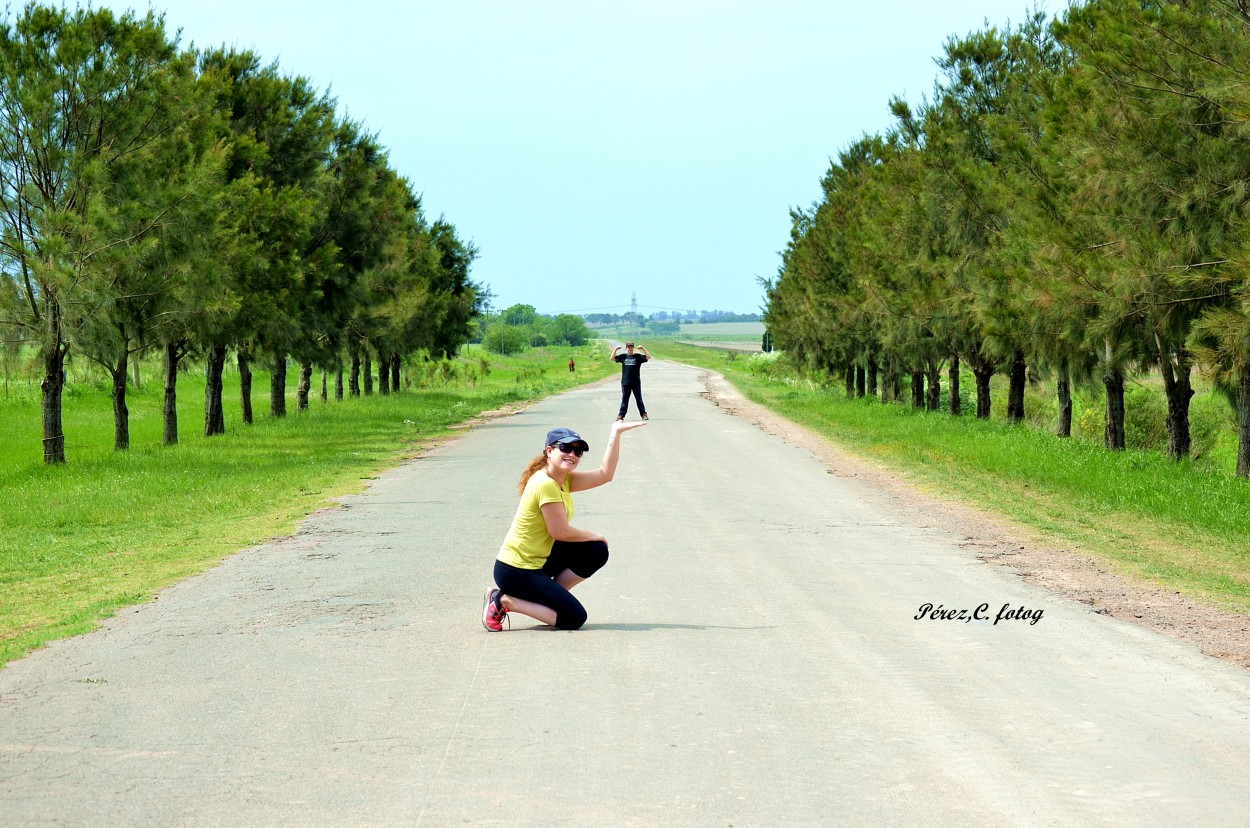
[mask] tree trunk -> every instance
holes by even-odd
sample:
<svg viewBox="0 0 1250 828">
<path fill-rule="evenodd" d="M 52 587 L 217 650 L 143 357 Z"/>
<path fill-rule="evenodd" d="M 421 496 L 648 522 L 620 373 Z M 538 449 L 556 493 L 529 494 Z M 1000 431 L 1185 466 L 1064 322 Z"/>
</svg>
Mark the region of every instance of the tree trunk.
<svg viewBox="0 0 1250 828">
<path fill-rule="evenodd" d="M 976 415 L 977 419 L 990 419 L 992 406 L 992 400 L 990 392 L 990 382 L 995 371 L 993 367 L 988 367 L 983 364 L 977 364 L 973 369 L 975 381 L 977 398 Z"/>
<path fill-rule="evenodd" d="M 226 347 L 222 345 L 212 345 L 209 349 L 207 359 L 205 401 L 205 436 L 208 437 L 225 433 L 222 399 L 222 376 L 226 355 Z"/>
<path fill-rule="evenodd" d="M 336 373 L 335 392 L 335 397 L 336 401 L 342 401 L 344 397 L 344 370 L 340 363 Z"/>
<path fill-rule="evenodd" d="M 872 396 L 877 396 L 878 392 L 878 364 L 873 356 L 869 356 L 868 360 L 866 384 L 867 384 L 867 393 Z"/>
<path fill-rule="evenodd" d="M 351 397 L 359 397 L 361 392 L 359 378 L 361 367 L 359 348 L 353 345 L 349 350 L 350 363 L 349 386 L 349 392 Z"/>
<path fill-rule="evenodd" d="M 123 344 L 117 357 L 117 362 L 109 368 L 112 381 L 112 389 L 111 393 L 114 419 L 114 451 L 120 451 L 129 450 L 128 409 L 126 402 L 126 391 L 128 378 L 129 356 L 127 344 Z"/>
<path fill-rule="evenodd" d="M 372 358 L 369 349 L 365 348 L 362 355 L 362 372 L 364 383 L 364 387 L 363 391 L 366 396 L 371 395 L 373 391 Z"/>
<path fill-rule="evenodd" d="M 286 354 L 276 349 L 272 354 L 271 378 L 270 387 L 270 415 L 277 418 L 284 417 L 286 413 L 286 403 L 285 396 L 287 364 Z"/>
<path fill-rule="evenodd" d="M 1250 362 L 1245 362 L 1240 369 L 1237 407 L 1238 421 L 1238 436 L 1239 440 L 1237 457 L 1236 476 L 1243 479 L 1250 477 Z"/>
<path fill-rule="evenodd" d="M 240 377 L 242 422 L 246 425 L 251 425 L 253 421 L 252 392 L 252 373 L 250 369 L 250 351 L 245 348 L 240 348 L 237 353 L 237 361 Z"/>
<path fill-rule="evenodd" d="M 166 342 L 165 349 L 164 393 L 163 406 L 163 445 L 176 445 L 178 441 L 178 424 L 176 387 L 178 369 L 181 357 L 182 342 Z"/>
<path fill-rule="evenodd" d="M 953 416 L 960 416 L 962 412 L 960 393 L 960 361 L 957 354 L 951 354 L 948 372 L 948 411 Z"/>
<path fill-rule="evenodd" d="M 389 356 L 383 353 L 379 353 L 378 368 L 378 388 L 379 394 L 385 396 L 390 394 L 390 375 Z"/>
<path fill-rule="evenodd" d="M 44 351 L 44 378 L 41 383 L 41 404 L 43 456 L 45 464 L 60 464 L 66 462 L 65 445 L 62 416 L 62 398 L 65 381 L 64 365 L 66 350 L 58 337 L 56 342 Z M 55 322 L 59 327 L 59 309 L 54 308 L 52 312 Z"/>
<path fill-rule="evenodd" d="M 844 370 L 844 380 L 846 397 L 849 399 L 854 397 L 855 391 L 855 369 L 853 364 L 847 364 Z"/>
<path fill-rule="evenodd" d="M 1066 359 L 1061 361 L 1058 371 L 1057 386 L 1058 416 L 1056 431 L 1057 436 L 1061 438 L 1071 437 L 1072 411 L 1073 405 L 1071 391 L 1070 372 Z"/>
<path fill-rule="evenodd" d="M 1124 403 L 1124 375 L 1116 369 L 1107 372 L 1104 376 L 1103 380 L 1106 391 L 1106 412 L 1105 445 L 1108 450 L 1125 450 Z"/>
<path fill-rule="evenodd" d="M 307 410 L 309 405 L 309 395 L 311 387 L 312 367 L 311 362 L 303 359 L 300 363 L 299 379 L 297 387 L 297 411 L 302 412 Z"/>
<path fill-rule="evenodd" d="M 136 389 L 137 390 L 141 388 L 140 377 L 140 361 L 137 357 L 131 362 L 133 378 L 133 384 Z"/>
<path fill-rule="evenodd" d="M 940 396 L 941 392 L 940 379 L 941 364 L 935 360 L 928 360 L 926 375 L 927 382 L 926 401 L 926 410 L 937 412 L 940 408 Z"/>
<path fill-rule="evenodd" d="M 913 408 L 919 409 L 923 409 L 925 404 L 924 377 L 924 373 L 919 371 L 913 371 L 911 374 L 911 395 Z"/>
<path fill-rule="evenodd" d="M 328 401 L 328 374 L 327 370 L 323 368 L 321 375 L 321 384 L 320 397 L 323 403 Z"/>
<path fill-rule="evenodd" d="M 863 367 L 857 365 L 855 370 L 856 374 L 855 380 L 856 384 L 856 398 L 864 398 L 866 391 L 866 373 Z"/>
<path fill-rule="evenodd" d="M 400 384 L 402 361 L 398 353 L 391 354 L 391 385 L 393 391 L 398 392 L 401 388 Z"/>
<path fill-rule="evenodd" d="M 1182 345 L 1174 353 L 1165 344 L 1161 336 L 1156 334 L 1156 345 L 1158 349 L 1168 408 L 1167 423 L 1169 438 L 1167 456 L 1174 461 L 1191 455 L 1191 438 L 1189 416 L 1190 401 L 1194 394 L 1191 382 L 1191 367 L 1188 353 Z"/>
<path fill-rule="evenodd" d="M 966 355 L 974 377 L 976 400 L 976 418 L 981 419 L 990 419 L 992 403 L 990 392 L 990 384 L 999 364 L 999 360 L 986 358 L 978 349 L 973 349 Z"/>
<path fill-rule="evenodd" d="M 1025 417 L 1025 403 L 1024 398 L 1027 375 L 1027 369 L 1023 351 L 1018 349 L 1013 354 L 1009 377 L 1010 378 L 1007 408 L 1007 418 L 1010 423 L 1015 424 L 1022 422 Z"/>
</svg>

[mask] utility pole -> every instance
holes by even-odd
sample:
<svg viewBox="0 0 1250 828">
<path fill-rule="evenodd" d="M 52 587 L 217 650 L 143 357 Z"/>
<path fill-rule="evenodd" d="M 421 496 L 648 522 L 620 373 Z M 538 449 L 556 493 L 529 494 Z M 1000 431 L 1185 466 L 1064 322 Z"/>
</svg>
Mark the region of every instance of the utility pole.
<svg viewBox="0 0 1250 828">
<path fill-rule="evenodd" d="M 492 314 L 493 310 L 491 301 L 488 299 L 484 304 L 484 314 L 482 324 L 482 341 L 481 343 L 483 351 L 488 354 L 490 354 L 489 335 L 492 325 Z"/>
<path fill-rule="evenodd" d="M 638 340 L 639 326 L 636 296 L 636 291 L 631 293 L 631 318 L 633 325 L 633 339 L 635 342 Z"/>
</svg>

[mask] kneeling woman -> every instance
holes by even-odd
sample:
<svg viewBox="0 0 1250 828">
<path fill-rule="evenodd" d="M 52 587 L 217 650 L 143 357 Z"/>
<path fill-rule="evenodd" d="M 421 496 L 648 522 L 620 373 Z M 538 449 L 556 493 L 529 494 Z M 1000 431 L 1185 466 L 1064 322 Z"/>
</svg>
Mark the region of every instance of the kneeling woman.
<svg viewBox="0 0 1250 828">
<path fill-rule="evenodd" d="M 608 559 L 608 544 L 602 535 L 570 525 L 574 512 L 571 493 L 595 488 L 612 480 L 619 460 L 619 436 L 625 431 L 644 426 L 645 422 L 624 423 L 614 422 L 601 465 L 593 471 L 576 471 L 588 444 L 574 431 L 561 427 L 548 432 L 543 451 L 522 473 L 520 484 L 521 501 L 494 565 L 494 579 L 498 588 L 487 591 L 483 609 L 483 624 L 490 631 L 500 631 L 508 612 L 517 612 L 559 629 L 576 630 L 586 622 L 586 610 L 568 590 L 599 570 Z"/>
</svg>

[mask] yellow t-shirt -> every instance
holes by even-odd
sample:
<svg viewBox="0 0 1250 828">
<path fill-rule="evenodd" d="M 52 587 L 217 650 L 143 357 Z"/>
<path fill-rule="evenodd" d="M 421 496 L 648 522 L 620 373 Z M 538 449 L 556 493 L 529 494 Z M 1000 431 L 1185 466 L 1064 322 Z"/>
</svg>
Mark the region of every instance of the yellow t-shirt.
<svg viewBox="0 0 1250 828">
<path fill-rule="evenodd" d="M 544 469 L 534 473 L 527 482 L 510 529 L 497 556 L 500 561 L 518 568 L 536 570 L 542 568 L 550 554 L 554 541 L 547 529 L 541 506 L 548 503 L 563 502 L 570 523 L 574 512 L 571 494 L 548 476 Z M 571 484 L 571 476 L 566 478 L 565 487 Z"/>
</svg>

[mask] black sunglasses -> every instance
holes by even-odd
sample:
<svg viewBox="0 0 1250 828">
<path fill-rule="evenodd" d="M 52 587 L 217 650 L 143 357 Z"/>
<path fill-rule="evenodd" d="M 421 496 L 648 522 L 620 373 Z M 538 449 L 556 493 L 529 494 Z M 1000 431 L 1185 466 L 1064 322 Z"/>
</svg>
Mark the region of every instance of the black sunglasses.
<svg viewBox="0 0 1250 828">
<path fill-rule="evenodd" d="M 567 454 L 571 453 L 578 457 L 583 456 L 584 450 L 578 443 L 564 443 L 552 444 L 562 452 Z"/>
</svg>

